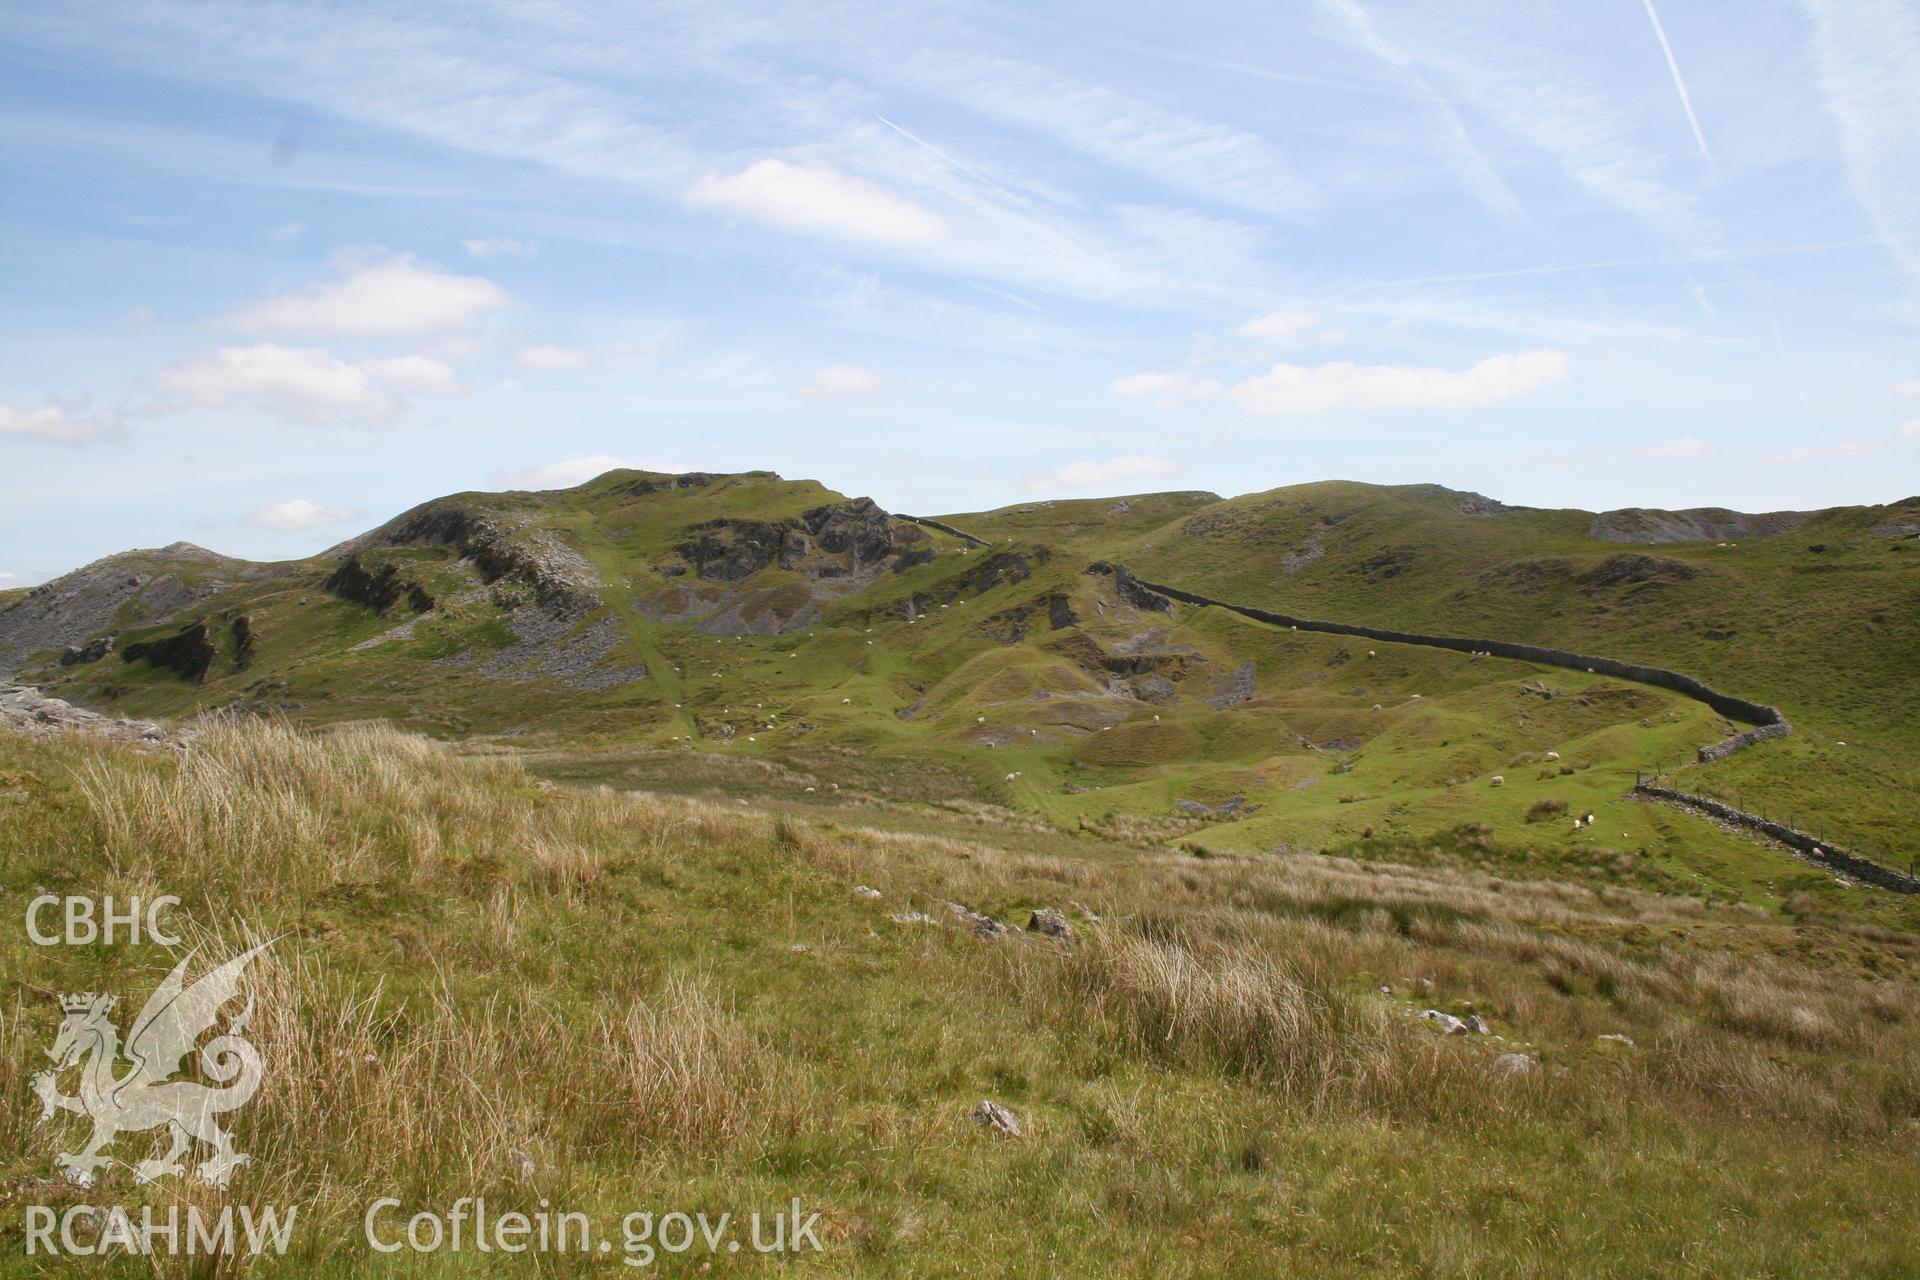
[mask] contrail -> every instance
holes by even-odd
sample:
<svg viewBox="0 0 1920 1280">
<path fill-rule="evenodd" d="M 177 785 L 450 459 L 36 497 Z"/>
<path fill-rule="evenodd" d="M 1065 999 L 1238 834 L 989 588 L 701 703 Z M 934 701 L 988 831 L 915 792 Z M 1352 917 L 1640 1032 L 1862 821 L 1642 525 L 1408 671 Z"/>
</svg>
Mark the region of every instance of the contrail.
<svg viewBox="0 0 1920 1280">
<path fill-rule="evenodd" d="M 941 149 L 876 112 L 875 118 L 892 130 L 931 153 L 953 168 L 986 186 L 1023 208 L 1032 209 L 1032 203 L 1026 199 L 959 161 Z"/>
<path fill-rule="evenodd" d="M 1685 114 L 1702 155 L 1712 164 L 1713 158 L 1702 130 L 1673 52 L 1652 0 L 1643 0 L 1648 17 L 1662 49 Z"/>
</svg>

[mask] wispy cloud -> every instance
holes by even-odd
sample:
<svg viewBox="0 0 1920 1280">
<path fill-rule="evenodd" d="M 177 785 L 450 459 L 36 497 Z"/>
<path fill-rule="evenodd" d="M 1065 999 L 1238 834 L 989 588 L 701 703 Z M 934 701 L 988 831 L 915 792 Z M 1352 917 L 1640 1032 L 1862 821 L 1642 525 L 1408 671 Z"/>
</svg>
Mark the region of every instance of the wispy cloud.
<svg viewBox="0 0 1920 1280">
<path fill-rule="evenodd" d="M 1235 385 L 1231 396 L 1245 409 L 1263 415 L 1309 414 L 1337 410 L 1458 409 L 1478 407 L 1525 395 L 1565 378 L 1572 368 L 1569 358 L 1559 351 L 1541 350 L 1489 357 L 1462 371 L 1420 366 L 1366 365 L 1338 362 L 1315 365 L 1275 364 L 1268 372 Z"/>
<path fill-rule="evenodd" d="M 162 395 L 143 411 L 151 415 L 173 413 L 189 407 L 218 408 L 237 403 L 254 403 L 286 419 L 308 425 L 389 426 L 405 408 L 404 391 L 453 396 L 464 390 L 451 369 L 441 362 L 418 354 L 353 363 L 337 359 L 323 350 L 260 343 L 220 348 L 209 355 L 178 363 L 158 373 L 152 381 Z"/>
<path fill-rule="evenodd" d="M 707 174 L 691 186 L 686 195 L 691 204 L 746 217 L 781 230 L 901 244 L 923 244 L 940 239 L 948 229 L 944 219 L 912 202 L 865 181 L 827 168 L 798 165 L 769 157 L 734 175 Z"/>
<path fill-rule="evenodd" d="M 1361 365 L 1343 361 L 1309 365 L 1275 363 L 1267 372 L 1225 387 L 1221 382 L 1181 373 L 1148 372 L 1131 375 L 1111 384 L 1116 393 L 1152 398 L 1162 408 L 1226 394 L 1244 410 L 1266 416 L 1306 415 L 1341 410 L 1458 409 L 1483 406 L 1526 395 L 1567 377 L 1572 363 L 1562 351 L 1538 350 L 1489 357 L 1462 371 L 1406 365 Z"/>
<path fill-rule="evenodd" d="M 588 369 L 592 362 L 591 353 L 583 349 L 552 345 L 531 345 L 520 348 L 515 354 L 515 366 L 523 372 L 536 373 L 554 373 L 577 372 Z"/>
<path fill-rule="evenodd" d="M 83 445 L 123 439 L 126 434 L 125 427 L 118 415 L 105 411 L 92 410 L 84 400 L 51 399 L 38 407 L 20 408 L 0 402 L 0 439 L 30 440 L 61 445 Z"/>
<path fill-rule="evenodd" d="M 1158 372 L 1148 371 L 1125 376 L 1114 381 L 1109 389 L 1123 395 L 1151 399 L 1159 407 L 1170 408 L 1184 402 L 1213 398 L 1222 392 L 1224 386 L 1220 381 L 1177 372 Z"/>
<path fill-rule="evenodd" d="M 1136 454 L 1101 460 L 1076 461 L 1055 469 L 1029 474 L 1023 482 L 1025 488 L 1032 493 L 1072 492 L 1103 487 L 1167 473 L 1174 469 L 1173 464 L 1158 457 Z"/>
<path fill-rule="evenodd" d="M 503 237 L 462 239 L 462 247 L 469 256 L 477 258 L 514 257 L 537 256 L 539 247 L 535 242 Z"/>
<path fill-rule="evenodd" d="M 1424 10 L 1397 10 L 1391 15 L 1365 8 L 1356 0 L 1322 0 L 1343 22 L 1360 46 L 1379 56 L 1432 77 L 1451 98 L 1463 102 L 1504 133 L 1547 156 L 1571 182 L 1595 198 L 1634 217 L 1664 237 L 1689 244 L 1709 237 L 1714 228 L 1693 197 L 1665 180 L 1660 157 L 1634 141 L 1633 121 L 1577 68 L 1562 60 L 1543 66 L 1553 54 L 1537 30 L 1523 32 L 1524 17 L 1508 6 L 1494 6 L 1479 23 L 1448 9 L 1437 22 Z"/>
<path fill-rule="evenodd" d="M 339 278 L 302 292 L 275 296 L 229 316 L 224 323 L 238 331 L 316 336 L 336 335 L 366 337 L 413 335 L 469 328 L 488 312 L 508 305 L 508 295 L 498 285 L 481 277 L 457 275 L 418 261 L 412 254 L 399 254 L 360 263 L 348 255 L 337 260 L 345 273 Z"/>
<path fill-rule="evenodd" d="M 363 516 L 363 512 L 357 508 L 325 506 L 303 498 L 296 498 L 280 502 L 252 512 L 242 518 L 241 523 L 261 528 L 283 532 L 301 531 L 343 524 Z"/>
<path fill-rule="evenodd" d="M 1813 22 L 1815 54 L 1821 89 L 1836 126 L 1849 182 L 1858 200 L 1866 209 L 1885 248 L 1913 280 L 1920 283 L 1920 131 L 1914 127 L 1920 115 L 1920 23 L 1911 7 L 1896 0 L 1802 0 Z"/>
<path fill-rule="evenodd" d="M 442 396 L 456 396 L 466 391 L 452 368 L 440 360 L 416 354 L 395 357 L 370 359 L 360 362 L 359 367 L 378 381 L 396 389 Z"/>
<path fill-rule="evenodd" d="M 854 363 L 839 363 L 818 369 L 795 392 L 797 399 L 812 403 L 844 403 L 870 399 L 896 389 L 893 382 L 870 369 Z"/>
<path fill-rule="evenodd" d="M 1250 130 L 1209 121 L 1103 85 L 1076 81 L 1036 65 L 1004 58 L 958 57 L 946 50 L 917 53 L 900 68 L 901 79 L 924 91 L 938 93 L 976 112 L 1040 132 L 1102 162 L 1152 178 L 1188 194 L 1269 214 L 1294 217 L 1320 205 L 1323 196 L 1278 147 Z"/>
<path fill-rule="evenodd" d="M 554 463 L 526 469 L 497 472 L 491 478 L 494 484 L 515 489 L 538 490 L 575 487 L 612 470 L 624 469 L 673 474 L 685 472 L 688 468 L 682 465 L 634 461 L 603 454 L 597 454 L 568 459 Z"/>
</svg>

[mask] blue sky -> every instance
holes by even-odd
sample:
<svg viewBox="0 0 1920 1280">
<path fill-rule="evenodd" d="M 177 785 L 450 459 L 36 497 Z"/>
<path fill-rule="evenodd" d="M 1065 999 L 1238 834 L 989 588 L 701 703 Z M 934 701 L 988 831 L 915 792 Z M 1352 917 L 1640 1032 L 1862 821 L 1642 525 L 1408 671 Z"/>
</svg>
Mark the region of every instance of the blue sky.
<svg viewBox="0 0 1920 1280">
<path fill-rule="evenodd" d="M 1758 509 L 1894 500 L 1920 487 L 1920 8 L 1903 0 L 1390 4 L 1361 0 L 1209 5 L 631 4 L 528 0 L 462 4 L 102 3 L 7 6 L 0 20 L 0 586 L 29 584 L 111 551 L 185 538 L 254 558 L 308 555 L 419 500 L 460 489 L 572 483 L 610 465 L 779 470 L 914 512 L 974 509 L 1033 498 L 1198 487 L 1230 494 L 1325 478 L 1442 483 L 1536 506 L 1721 505 Z"/>
</svg>

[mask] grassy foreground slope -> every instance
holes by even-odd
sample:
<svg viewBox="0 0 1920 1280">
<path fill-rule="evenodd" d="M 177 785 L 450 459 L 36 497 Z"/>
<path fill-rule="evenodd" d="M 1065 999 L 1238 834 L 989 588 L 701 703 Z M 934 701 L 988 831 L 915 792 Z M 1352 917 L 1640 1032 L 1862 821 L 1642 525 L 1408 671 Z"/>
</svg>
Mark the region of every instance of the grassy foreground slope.
<svg viewBox="0 0 1920 1280">
<path fill-rule="evenodd" d="M 267 1057 L 266 1086 L 239 1120 L 238 1200 L 302 1206 L 293 1255 L 248 1274 L 468 1276 L 525 1269 L 496 1253 L 377 1259 L 360 1243 L 361 1212 L 378 1195 L 434 1209 L 480 1193 L 502 1209 L 549 1203 L 612 1221 L 635 1207 L 745 1212 L 795 1198 L 822 1215 L 825 1254 L 796 1259 L 796 1271 L 839 1275 L 1913 1275 L 1920 1267 L 1912 1138 L 1920 1112 L 1920 1003 L 1912 933 L 1847 923 L 1806 905 L 1800 918 L 1585 882 L 1504 860 L 1492 834 L 1422 851 L 1423 866 L 1307 855 L 1192 858 L 1081 837 L 1044 852 L 1010 852 L 992 819 L 958 834 L 886 830 L 887 812 L 791 816 L 647 795 L 545 787 L 511 759 L 469 759 L 387 728 L 346 727 L 316 736 L 261 721 L 206 727 L 190 752 L 158 756 L 81 740 L 1 739 L 0 916 L 18 922 L 32 893 L 179 894 L 210 962 L 274 934 L 252 1032 Z M 6 986 L 0 1070 L 0 1273 L 50 1274 L 21 1256 L 20 1205 L 73 1194 L 43 1183 L 75 1129 L 37 1126 L 27 1082 L 60 1017 L 53 993 L 84 988 L 140 997 L 173 962 L 157 948 L 32 948 L 12 926 L 0 934 Z M 1075 938 L 977 937 L 948 914 L 950 900 L 1020 925 L 1039 906 L 1066 912 Z M 1486 1017 L 1492 1035 L 1441 1037 L 1413 1015 L 1427 1008 Z M 1019 1113 L 1028 1134 L 1006 1139 L 967 1120 L 983 1096 Z M 661 1259 L 667 1274 L 749 1271 L 751 1258 Z M 550 1256 L 543 1273 L 601 1272 L 604 1260 Z M 207 1190 L 129 1187 L 112 1192 L 127 1204 Z M 155 1275 L 147 1260 L 122 1259 L 96 1274 Z M 1495 1065 L 1503 1051 L 1533 1056 L 1529 1070 Z"/>
</svg>

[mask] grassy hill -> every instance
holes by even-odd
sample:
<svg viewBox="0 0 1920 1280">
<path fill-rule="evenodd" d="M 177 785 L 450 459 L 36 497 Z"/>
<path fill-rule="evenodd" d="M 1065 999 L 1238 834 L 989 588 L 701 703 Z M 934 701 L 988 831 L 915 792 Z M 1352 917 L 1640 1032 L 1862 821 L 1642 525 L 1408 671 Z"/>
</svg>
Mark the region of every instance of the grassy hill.
<svg viewBox="0 0 1920 1280">
<path fill-rule="evenodd" d="M 633 1209 L 746 1213 L 797 1200 L 820 1217 L 821 1252 L 791 1261 L 804 1274 L 1613 1276 L 1669 1273 L 1686 1258 L 1712 1274 L 1908 1275 L 1920 1268 L 1911 1131 L 1920 1110 L 1920 1015 L 1911 932 L 1863 927 L 1809 898 L 1792 915 L 1562 876 L 1480 830 L 1438 847 L 1398 846 L 1373 858 L 1188 856 L 1090 836 L 1023 852 L 1033 833 L 1019 815 L 981 811 L 932 835 L 910 810 L 824 813 L 545 785 L 512 757 L 475 758 L 389 728 L 348 726 L 314 735 L 260 720 L 203 726 L 191 752 L 152 754 L 77 738 L 38 744 L 0 734 L 0 910 L 17 920 L 36 891 L 179 895 L 206 964 L 270 937 L 251 1032 L 268 1064 L 262 1092 L 238 1119 L 237 1202 L 300 1206 L 288 1258 L 222 1262 L 221 1274 L 351 1276 L 390 1270 L 360 1242 L 365 1205 L 390 1194 L 406 1214 L 484 1195 L 495 1210 L 584 1212 L 607 1233 Z M 31 948 L 17 928 L 0 934 L 10 998 L 0 1012 L 0 1184 L 19 1203 L 98 1196 L 43 1181 L 79 1122 L 39 1125 L 28 1083 L 60 1016 L 47 991 L 149 991 L 174 960 L 152 946 Z M 470 1251 L 403 1259 L 421 1277 L 501 1275 L 529 1259 Z M 759 1274 L 758 1258 L 699 1252 L 656 1260 L 665 1274 Z M 220 1199 L 189 1181 L 139 1189 L 115 1174 L 111 1197 L 130 1206 Z M 13 1208 L 0 1211 L 0 1271 L 36 1275 Z M 95 1263 L 101 1276 L 188 1274 L 182 1263 L 122 1257 Z M 981 1098 L 1014 1111 L 1024 1136 L 1007 1138 L 968 1119 Z M 1444 1036 L 1416 1015 L 1428 1009 L 1485 1019 L 1487 1035 Z M 1073 936 L 1055 941 L 1022 928 L 1041 907 L 1063 912 Z M 1014 932 L 982 937 L 949 903 L 1004 921 Z M 566 1275 L 606 1260 L 548 1255 L 542 1269 Z"/>
<path fill-rule="evenodd" d="M 320 723 L 379 719 L 524 759 L 553 778 L 823 808 L 861 804 L 922 825 L 1016 816 L 1029 835 L 1241 854 L 1425 849 L 1483 830 L 1508 856 L 1595 880 L 1779 908 L 1794 893 L 1857 899 L 1866 918 L 1905 920 L 1910 905 L 1836 886 L 1828 874 L 1692 816 L 1623 799 L 1637 768 L 1685 760 L 1732 728 L 1706 708 L 1672 693 L 1580 671 L 1276 629 L 1218 609 L 1160 606 L 1089 564 L 1119 562 L 1148 578 L 1239 603 L 1356 623 L 1535 642 L 1681 669 L 1787 712 L 1797 734 L 1683 773 L 1688 784 L 1777 814 L 1893 863 L 1910 857 L 1920 775 L 1920 732 L 1902 712 L 1920 700 L 1920 542 L 1911 537 L 1920 506 L 1790 514 L 1747 525 L 1768 532 L 1701 543 L 1665 539 L 1742 528 L 1739 517 L 1526 510 L 1430 486 L 1308 485 L 1225 501 L 1200 492 L 1052 502 L 940 518 L 961 537 L 772 473 L 680 477 L 616 471 L 570 491 L 458 495 L 425 505 L 313 560 L 257 567 L 182 545 L 93 565 L 0 611 L 0 657 L 12 646 L 20 677 L 80 703 L 167 718 L 228 705 Z M 60 649 L 112 633 L 113 652 L 62 665 Z"/>
</svg>

